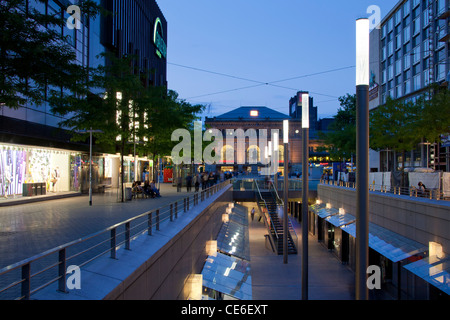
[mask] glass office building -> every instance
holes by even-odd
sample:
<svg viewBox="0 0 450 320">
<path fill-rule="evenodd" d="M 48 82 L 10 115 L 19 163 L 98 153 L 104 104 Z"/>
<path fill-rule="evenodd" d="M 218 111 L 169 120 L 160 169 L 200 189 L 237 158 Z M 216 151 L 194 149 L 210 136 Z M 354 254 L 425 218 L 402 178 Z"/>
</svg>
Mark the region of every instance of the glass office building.
<svg viewBox="0 0 450 320">
<path fill-rule="evenodd" d="M 393 98 L 415 99 L 429 84 L 445 82 L 449 69 L 449 51 L 448 47 L 449 41 L 449 7 L 448 0 L 408 0 L 399 2 L 393 10 L 381 22 L 380 42 L 379 47 L 380 51 L 381 89 L 381 103 L 385 103 L 387 95 Z"/>
<path fill-rule="evenodd" d="M 82 176 L 87 174 L 89 146 L 85 143 L 72 143 L 69 128 L 61 127 L 60 123 L 74 114 L 62 115 L 53 113 L 48 103 L 36 104 L 29 101 L 16 110 L 5 106 L 0 106 L 0 196 L 22 194 L 24 184 L 43 184 L 48 192 L 52 173 L 59 167 L 59 181 L 57 191 L 81 191 L 87 178 Z M 81 19 L 74 29 L 64 25 L 55 30 L 63 36 L 74 51 L 76 61 L 80 66 L 93 68 L 109 63 L 99 54 L 109 51 L 121 55 L 132 54 L 137 56 L 135 70 L 143 75 L 148 86 L 167 86 L 166 67 L 167 41 L 167 23 L 155 0 L 97 0 L 95 1 L 112 14 L 88 19 L 81 11 Z M 82 0 L 23 0 L 27 9 L 33 8 L 44 14 L 70 20 L 71 15 L 66 11 L 70 5 L 79 5 Z M 95 154 L 94 161 L 96 180 L 117 185 L 119 161 L 117 155 Z M 139 177 L 141 172 L 134 173 L 134 157 L 126 157 L 125 162 L 127 170 L 125 176 L 128 182 Z M 140 159 L 137 168 L 145 168 L 150 162 L 146 159 Z M 49 86 L 45 90 L 57 89 Z"/>
<path fill-rule="evenodd" d="M 427 89 L 430 84 L 437 84 L 448 87 L 450 75 L 449 51 L 450 31 L 450 5 L 449 0 L 404 0 L 398 2 L 392 10 L 384 17 L 379 26 L 372 31 L 370 36 L 371 54 L 371 80 L 369 98 L 369 104 L 370 110 L 385 103 L 388 96 L 394 99 L 400 99 L 413 102 L 422 95 L 426 97 L 429 91 Z M 449 144 L 436 144 L 428 147 L 420 146 L 406 155 L 406 165 L 410 167 L 426 167 L 446 171 L 450 170 L 449 159 Z M 395 162 L 393 151 L 371 155 L 371 167 L 376 171 L 382 171 L 397 170 L 391 166 Z M 449 134 L 443 131 L 443 135 Z"/>
</svg>

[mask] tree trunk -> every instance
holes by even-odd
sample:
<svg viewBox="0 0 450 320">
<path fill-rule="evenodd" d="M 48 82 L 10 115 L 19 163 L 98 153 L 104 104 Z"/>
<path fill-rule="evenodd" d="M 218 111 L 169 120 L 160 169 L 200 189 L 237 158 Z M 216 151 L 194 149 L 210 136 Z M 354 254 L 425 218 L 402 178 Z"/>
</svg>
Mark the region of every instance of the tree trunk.
<svg viewBox="0 0 450 320">
<path fill-rule="evenodd" d="M 124 140 L 122 135 L 121 157 L 121 202 L 124 202 L 124 143 L 125 145 Z"/>
<path fill-rule="evenodd" d="M 402 176 L 401 181 L 401 187 L 406 187 L 405 184 L 405 162 L 406 152 L 404 149 L 402 152 L 402 168 L 401 172 L 402 170 L 401 178 Z"/>
</svg>

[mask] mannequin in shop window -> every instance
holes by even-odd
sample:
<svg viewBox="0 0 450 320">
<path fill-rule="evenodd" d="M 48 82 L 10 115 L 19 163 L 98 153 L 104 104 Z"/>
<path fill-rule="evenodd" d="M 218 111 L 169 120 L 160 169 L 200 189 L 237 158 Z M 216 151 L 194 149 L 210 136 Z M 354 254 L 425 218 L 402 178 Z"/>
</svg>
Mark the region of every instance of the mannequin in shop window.
<svg viewBox="0 0 450 320">
<path fill-rule="evenodd" d="M 56 192 L 56 185 L 59 179 L 59 167 L 56 167 L 53 171 L 51 175 L 51 179 L 52 189 L 53 192 Z"/>
<path fill-rule="evenodd" d="M 8 198 L 8 192 L 9 186 L 11 182 L 10 178 L 9 177 L 9 168 L 7 168 L 7 169 L 4 173 L 4 178 L 3 176 L 4 182 L 4 197 L 7 198 Z"/>
</svg>

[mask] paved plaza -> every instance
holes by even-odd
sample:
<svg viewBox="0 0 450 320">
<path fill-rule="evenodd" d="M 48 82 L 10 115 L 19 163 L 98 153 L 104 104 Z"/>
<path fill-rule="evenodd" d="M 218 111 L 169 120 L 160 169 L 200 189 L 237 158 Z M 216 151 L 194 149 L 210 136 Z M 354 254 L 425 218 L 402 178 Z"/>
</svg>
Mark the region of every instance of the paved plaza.
<svg viewBox="0 0 450 320">
<path fill-rule="evenodd" d="M 1 254 L 0 269 L 9 265 L 56 247 L 97 232 L 145 212 L 153 210 L 186 197 L 194 192 L 187 193 L 185 187 L 180 193 L 170 184 L 161 184 L 161 198 L 145 199 L 138 198 L 131 201 L 121 202 L 117 189 L 109 189 L 103 194 L 93 194 L 93 206 L 89 206 L 89 195 L 84 195 L 60 199 L 50 200 L 4 207 L 0 207 L 0 250 Z"/>
</svg>

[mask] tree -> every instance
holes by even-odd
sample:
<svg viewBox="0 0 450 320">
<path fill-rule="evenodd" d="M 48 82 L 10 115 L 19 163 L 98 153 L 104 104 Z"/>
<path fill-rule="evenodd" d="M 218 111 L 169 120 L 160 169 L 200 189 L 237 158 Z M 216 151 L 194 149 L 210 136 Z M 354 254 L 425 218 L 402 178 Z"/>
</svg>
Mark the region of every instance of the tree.
<svg viewBox="0 0 450 320">
<path fill-rule="evenodd" d="M 86 76 L 86 69 L 76 63 L 75 52 L 68 42 L 70 36 L 63 36 L 61 31 L 66 23 L 63 16 L 45 14 L 40 12 L 31 5 L 27 7 L 27 0 L 10 0 L 8 1 L 0 1 L 0 23 L 2 30 L 0 37 L 0 106 L 6 106 L 10 108 L 18 108 L 29 102 L 39 105 L 47 100 L 51 105 L 76 103 L 77 99 L 75 97 L 86 94 L 84 83 Z M 100 8 L 94 1 L 88 0 L 81 4 L 83 12 L 89 17 L 93 17 L 99 12 Z M 37 5 L 46 1 L 37 0 Z"/>
<path fill-rule="evenodd" d="M 143 136 L 148 137 L 148 141 L 141 147 L 152 154 L 154 163 L 156 163 L 157 157 L 163 155 L 169 155 L 176 144 L 176 142 L 171 141 L 172 132 L 177 129 L 184 128 L 193 131 L 193 125 L 194 121 L 198 120 L 198 114 L 204 110 L 205 106 L 197 104 L 193 105 L 183 100 L 179 99 L 178 93 L 173 90 L 168 90 L 163 87 L 158 88 L 154 87 L 150 87 L 145 90 L 145 97 L 140 102 L 141 114 L 146 114 L 145 124 L 140 131 L 139 136 Z"/>
<path fill-rule="evenodd" d="M 352 154 L 356 154 L 356 95 L 348 94 L 339 98 L 340 103 L 340 107 L 337 113 L 334 117 L 334 121 L 329 128 L 330 132 L 323 132 L 319 133 L 319 137 L 323 139 L 325 147 L 330 153 L 331 157 L 345 160 L 350 158 Z"/>
<path fill-rule="evenodd" d="M 112 53 L 106 53 L 108 63 L 91 71 L 88 84 L 90 91 L 82 101 L 71 107 L 63 106 L 53 109 L 57 112 L 65 115 L 72 114 L 70 118 L 64 121 L 62 125 L 78 130 L 93 128 L 103 132 L 99 134 L 94 134 L 97 144 L 101 146 L 103 152 L 115 152 L 119 150 L 121 155 L 122 185 L 124 180 L 123 155 L 133 153 L 136 147 L 136 154 L 147 155 L 151 156 L 156 164 L 157 156 L 170 154 L 172 148 L 175 144 L 171 140 L 172 131 L 178 128 L 189 128 L 197 116 L 195 116 L 205 108 L 200 105 L 192 105 L 178 98 L 177 93 L 164 87 L 145 86 L 140 74 L 134 67 L 135 57 L 128 55 L 121 57 L 117 57 Z M 85 136 L 74 134 L 73 140 L 83 140 Z M 124 197 L 122 192 L 122 202 Z"/>
<path fill-rule="evenodd" d="M 406 151 L 414 149 L 421 140 L 421 136 L 418 129 L 419 120 L 421 116 L 421 109 L 419 103 L 407 102 L 399 99 L 395 100 L 387 96 L 385 104 L 378 107 L 371 111 L 370 116 L 370 148 L 377 151 L 388 149 L 402 153 L 402 170 L 404 172 Z"/>
<path fill-rule="evenodd" d="M 420 110 L 420 116 L 418 120 L 417 127 L 418 134 L 424 138 L 424 140 L 431 142 L 440 142 L 442 134 L 446 134 L 450 133 L 450 90 L 433 84 L 430 89 L 433 94 L 429 100 L 423 98 L 416 101 Z"/>
</svg>

